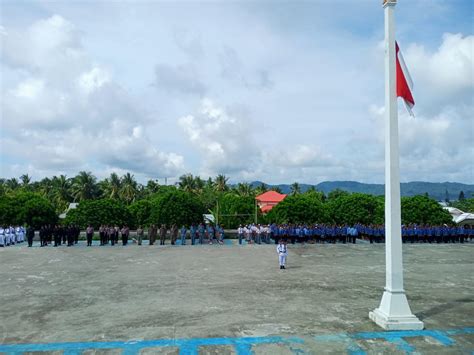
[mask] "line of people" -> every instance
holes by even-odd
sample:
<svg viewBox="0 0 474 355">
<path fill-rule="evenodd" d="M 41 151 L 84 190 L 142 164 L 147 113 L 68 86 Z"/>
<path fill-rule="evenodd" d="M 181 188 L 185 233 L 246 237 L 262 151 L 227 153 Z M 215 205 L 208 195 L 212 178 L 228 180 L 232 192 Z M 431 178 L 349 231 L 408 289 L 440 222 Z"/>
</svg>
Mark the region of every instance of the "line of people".
<svg viewBox="0 0 474 355">
<path fill-rule="evenodd" d="M 248 225 L 240 225 L 237 230 L 239 245 L 245 241 L 249 244 L 268 244 L 273 243 L 277 244 L 279 240 L 293 243 L 356 243 L 356 239 L 364 239 L 372 243 L 381 243 L 385 241 L 385 225 L 367 225 L 357 224 L 352 226 L 346 225 L 340 226 L 336 225 L 318 224 L 309 225 L 305 224 L 270 224 L 266 225 L 250 224 Z M 153 224 L 146 231 L 141 225 L 136 231 L 136 237 L 131 240 L 139 245 L 148 237 L 149 245 L 154 245 L 159 239 L 160 245 L 165 245 L 168 238 L 173 246 L 179 239 L 181 245 L 186 245 L 188 239 L 191 245 L 200 244 L 224 243 L 225 233 L 223 226 L 206 225 L 202 223 L 179 227 L 174 223 L 169 229 L 164 223 L 159 227 Z M 453 226 L 441 225 L 435 226 L 410 224 L 402 226 L 401 233 L 403 243 L 463 243 L 474 238 L 474 226 Z M 69 246 L 77 245 L 80 235 L 80 228 L 74 225 L 64 226 L 58 225 L 54 226 L 46 225 L 39 229 L 40 244 L 42 247 L 52 244 L 57 247 L 63 244 Z M 32 246 L 35 230 L 31 227 L 12 226 L 8 227 L 0 227 L 0 247 L 8 246 L 23 242 L 26 236 L 28 246 Z M 117 245 L 120 238 L 123 246 L 130 242 L 130 230 L 128 226 L 113 226 L 101 225 L 98 230 L 100 245 Z M 93 239 L 96 232 L 91 224 L 85 230 L 87 246 L 92 246 Z"/>
<path fill-rule="evenodd" d="M 293 244 L 297 242 L 302 243 L 334 243 L 338 242 L 345 243 L 356 243 L 356 239 L 363 239 L 367 240 L 371 243 L 381 243 L 385 241 L 385 225 L 377 224 L 366 225 L 358 224 L 352 226 L 346 225 L 341 225 L 315 224 L 311 225 L 303 224 L 281 224 L 259 225 L 251 224 L 249 225 L 240 225 L 238 229 L 239 245 L 245 240 L 249 243 L 254 243 L 258 244 L 265 243 L 269 244 L 272 240 L 276 245 L 278 240 L 289 241 Z M 448 243 L 463 243 L 474 238 L 474 227 L 466 226 L 453 226 L 441 225 L 435 226 L 411 224 L 402 226 L 401 233 L 403 242 Z"/>
<path fill-rule="evenodd" d="M 6 247 L 25 242 L 25 236 L 26 232 L 24 227 L 22 226 L 10 226 L 6 227 L 0 227 L 0 247 Z"/>
<path fill-rule="evenodd" d="M 40 246 L 43 247 L 53 244 L 56 248 L 57 247 L 63 244 L 68 246 L 72 246 L 78 243 L 79 238 L 80 234 L 80 228 L 75 225 L 64 226 L 60 225 L 43 225 L 39 230 Z M 31 232 L 30 227 L 27 231 L 28 246 L 31 247 L 33 243 L 34 233 L 34 228 Z"/>
<path fill-rule="evenodd" d="M 180 228 L 174 223 L 169 230 L 165 224 L 162 224 L 159 229 L 155 224 L 149 226 L 148 231 L 149 244 L 152 245 L 156 242 L 158 235 L 160 239 L 160 245 L 165 245 L 168 233 L 169 235 L 171 244 L 175 245 L 179 237 L 180 245 L 186 245 L 186 240 L 190 239 L 191 245 L 209 243 L 207 244 L 212 244 L 215 242 L 219 244 L 224 244 L 225 232 L 222 225 L 206 225 L 202 223 L 198 224 L 192 224 L 188 227 L 183 224 Z M 138 245 L 141 245 L 144 234 L 144 229 L 140 225 L 137 231 L 137 241 Z"/>
<path fill-rule="evenodd" d="M 190 240 L 191 245 L 208 243 L 209 244 L 217 243 L 224 244 L 225 232 L 223 226 L 218 226 L 206 225 L 202 224 L 193 224 L 189 228 L 183 225 L 180 229 L 175 223 L 169 229 L 164 223 L 159 228 L 154 224 L 149 227 L 146 233 L 149 241 L 149 245 L 154 245 L 158 238 L 161 245 L 165 245 L 168 238 L 170 241 L 171 245 L 175 245 L 179 238 L 181 245 L 186 245 L 186 240 Z M 130 228 L 126 225 L 121 227 L 115 226 L 101 225 L 96 232 L 92 225 L 88 225 L 85 232 L 87 246 L 92 246 L 94 236 L 98 231 L 99 240 L 101 246 L 119 244 L 119 239 L 125 247 L 131 240 L 141 246 L 145 236 L 145 230 L 141 225 L 136 231 L 136 238 L 131 239 Z M 39 233 L 41 247 L 47 246 L 52 243 L 55 247 L 63 245 L 72 246 L 78 243 L 81 230 L 76 226 L 58 226 L 44 226 L 40 228 Z M 32 238 L 27 240 L 30 247 L 32 245 L 34 234 L 34 230 L 32 230 Z"/>
</svg>

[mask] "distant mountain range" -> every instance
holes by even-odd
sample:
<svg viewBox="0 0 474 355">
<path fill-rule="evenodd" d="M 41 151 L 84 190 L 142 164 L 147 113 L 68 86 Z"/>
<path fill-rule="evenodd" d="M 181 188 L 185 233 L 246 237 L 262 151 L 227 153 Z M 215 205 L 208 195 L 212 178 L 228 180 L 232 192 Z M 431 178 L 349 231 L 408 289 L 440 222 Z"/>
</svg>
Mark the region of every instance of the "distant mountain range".
<svg viewBox="0 0 474 355">
<path fill-rule="evenodd" d="M 450 200 L 457 200 L 460 192 L 463 191 L 466 198 L 474 197 L 474 184 L 468 184 L 449 182 L 438 183 L 415 181 L 416 182 L 401 183 L 401 196 L 407 196 L 422 195 L 426 193 L 431 197 L 439 201 L 444 201 L 446 197 L 446 190 Z M 352 181 L 325 181 L 316 185 L 300 184 L 301 191 L 304 192 L 313 186 L 318 190 L 328 194 L 331 190 L 339 189 L 351 192 L 356 192 L 377 195 L 384 195 L 384 184 L 369 184 Z M 286 194 L 291 192 L 291 184 L 280 184 L 276 185 L 266 184 L 269 188 L 278 187 L 282 192 Z M 261 185 L 262 181 L 255 181 L 251 183 L 252 187 L 256 187 Z"/>
</svg>

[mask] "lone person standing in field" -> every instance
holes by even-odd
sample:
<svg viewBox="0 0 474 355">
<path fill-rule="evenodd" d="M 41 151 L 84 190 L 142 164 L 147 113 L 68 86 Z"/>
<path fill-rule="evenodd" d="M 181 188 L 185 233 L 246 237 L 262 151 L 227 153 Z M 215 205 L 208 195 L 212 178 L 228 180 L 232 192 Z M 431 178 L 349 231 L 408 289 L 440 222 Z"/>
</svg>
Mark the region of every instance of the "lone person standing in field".
<svg viewBox="0 0 474 355">
<path fill-rule="evenodd" d="M 280 269 L 285 269 L 286 260 L 288 253 L 286 241 L 280 240 L 278 245 L 277 248 L 277 253 L 279 257 L 279 261 Z"/>
</svg>

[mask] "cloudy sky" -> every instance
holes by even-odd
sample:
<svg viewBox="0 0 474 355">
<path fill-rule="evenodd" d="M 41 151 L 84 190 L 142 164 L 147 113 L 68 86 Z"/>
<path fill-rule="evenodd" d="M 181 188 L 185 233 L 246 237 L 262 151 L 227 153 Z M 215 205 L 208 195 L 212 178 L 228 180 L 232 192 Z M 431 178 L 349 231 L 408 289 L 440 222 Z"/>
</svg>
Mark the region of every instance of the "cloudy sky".
<svg viewBox="0 0 474 355">
<path fill-rule="evenodd" d="M 173 178 L 188 172 L 206 177 L 222 173 L 230 177 L 232 182 L 260 180 L 270 183 L 317 183 L 327 180 L 352 180 L 381 183 L 384 177 L 383 110 L 384 94 L 383 35 L 383 11 L 380 0 L 246 1 L 33 1 L 1 0 L 1 88 L 0 177 L 16 177 L 28 172 L 34 180 L 63 173 L 71 177 L 81 170 L 91 171 L 101 179 L 113 172 L 132 172 L 139 180 Z M 415 85 L 415 118 L 410 118 L 400 103 L 401 180 L 474 182 L 474 59 L 473 1 L 469 0 L 400 0 L 396 8 L 397 37 Z"/>
</svg>

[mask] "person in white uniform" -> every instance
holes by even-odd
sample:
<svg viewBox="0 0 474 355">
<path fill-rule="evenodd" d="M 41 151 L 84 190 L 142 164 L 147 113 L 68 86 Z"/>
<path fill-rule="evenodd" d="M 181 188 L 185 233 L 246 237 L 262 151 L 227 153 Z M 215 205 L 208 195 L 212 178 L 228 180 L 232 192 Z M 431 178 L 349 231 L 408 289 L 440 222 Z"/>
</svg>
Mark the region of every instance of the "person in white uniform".
<svg viewBox="0 0 474 355">
<path fill-rule="evenodd" d="M 10 246 L 12 242 L 12 240 L 11 227 L 6 227 L 5 230 L 5 246 Z"/>
<path fill-rule="evenodd" d="M 5 245 L 5 229 L 2 227 L 0 227 L 0 247 L 4 247 Z"/>
<path fill-rule="evenodd" d="M 280 240 L 278 245 L 277 248 L 277 253 L 279 257 L 279 261 L 280 269 L 285 269 L 286 260 L 288 253 L 286 241 Z"/>
<path fill-rule="evenodd" d="M 23 226 L 19 226 L 18 228 L 17 226 L 17 231 L 18 241 L 19 243 L 23 243 L 24 241 L 25 234 L 25 230 Z"/>
</svg>

